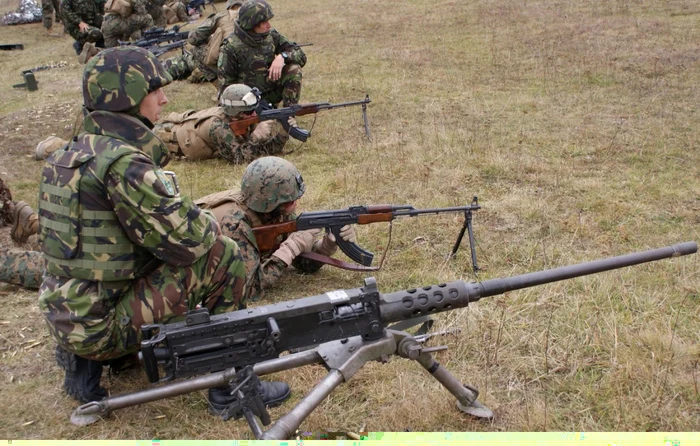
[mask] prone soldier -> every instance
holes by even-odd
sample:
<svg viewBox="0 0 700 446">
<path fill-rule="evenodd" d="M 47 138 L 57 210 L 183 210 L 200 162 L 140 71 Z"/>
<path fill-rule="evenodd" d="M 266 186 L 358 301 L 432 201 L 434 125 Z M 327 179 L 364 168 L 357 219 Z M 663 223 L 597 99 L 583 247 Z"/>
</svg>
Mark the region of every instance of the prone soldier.
<svg viewBox="0 0 700 446">
<path fill-rule="evenodd" d="M 274 16 L 272 9 L 265 0 L 246 0 L 238 11 L 238 18 L 234 25 L 234 31 L 224 41 L 217 64 L 220 84 L 219 95 L 230 85 L 239 83 L 258 88 L 261 92 L 263 98 L 275 107 L 282 100 L 284 107 L 299 103 L 300 98 L 302 75 L 301 68 L 306 64 L 306 56 L 302 49 L 271 27 L 270 21 Z"/>
<path fill-rule="evenodd" d="M 167 145 L 171 154 L 186 158 L 193 161 L 220 157 L 234 164 L 248 163 L 259 157 L 281 153 L 289 137 L 288 132 L 278 120 L 263 121 L 255 126 L 251 126 L 246 134 L 238 136 L 230 129 L 230 122 L 239 119 L 245 119 L 254 115 L 260 99 L 250 87 L 240 84 L 235 84 L 228 87 L 219 99 L 219 106 L 196 112 L 192 110 L 182 113 L 172 113 L 157 123 L 154 131 Z M 291 117 L 288 124 L 297 125 Z"/>
</svg>

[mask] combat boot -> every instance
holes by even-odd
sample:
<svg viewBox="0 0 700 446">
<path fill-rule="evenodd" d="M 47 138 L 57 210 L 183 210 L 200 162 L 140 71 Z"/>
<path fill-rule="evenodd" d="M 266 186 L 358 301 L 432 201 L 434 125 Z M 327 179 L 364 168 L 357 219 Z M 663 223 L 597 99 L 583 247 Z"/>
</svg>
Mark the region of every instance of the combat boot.
<svg viewBox="0 0 700 446">
<path fill-rule="evenodd" d="M 76 51 L 76 55 L 80 55 L 81 51 L 82 51 L 82 47 L 79 41 L 74 41 L 73 46 L 74 50 Z"/>
<path fill-rule="evenodd" d="M 99 51 L 94 44 L 90 42 L 86 42 L 83 46 L 83 48 L 78 58 L 79 62 L 82 64 L 86 64 L 91 58 L 99 53 Z"/>
<path fill-rule="evenodd" d="M 26 243 L 30 236 L 38 233 L 38 216 L 27 203 L 20 201 L 12 204 L 13 226 L 10 235 L 12 240 L 18 243 Z"/>
<path fill-rule="evenodd" d="M 274 407 L 278 406 L 288 399 L 291 395 L 290 387 L 285 382 L 276 382 L 260 381 L 258 390 L 262 396 L 263 404 L 268 407 Z M 209 412 L 213 415 L 221 416 L 230 404 L 237 401 L 237 398 L 231 395 L 232 388 L 229 386 L 210 388 L 208 392 L 209 408 Z"/>
<path fill-rule="evenodd" d="M 93 401 L 99 401 L 103 399 L 107 396 L 107 391 L 99 385 L 103 368 L 102 362 L 86 359 L 69 352 L 58 345 L 56 348 L 56 358 L 58 365 L 65 370 L 64 389 L 66 393 L 82 403 L 87 403 Z"/>
</svg>

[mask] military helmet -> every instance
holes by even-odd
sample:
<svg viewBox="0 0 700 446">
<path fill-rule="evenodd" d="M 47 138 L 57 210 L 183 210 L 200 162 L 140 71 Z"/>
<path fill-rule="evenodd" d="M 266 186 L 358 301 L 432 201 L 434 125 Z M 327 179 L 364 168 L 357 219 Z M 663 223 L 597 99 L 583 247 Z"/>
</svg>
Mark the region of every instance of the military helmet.
<svg viewBox="0 0 700 446">
<path fill-rule="evenodd" d="M 244 30 L 251 31 L 260 23 L 273 18 L 274 14 L 269 4 L 264 0 L 246 0 L 238 11 L 238 25 Z"/>
<path fill-rule="evenodd" d="M 258 98 L 254 91 L 250 87 L 243 84 L 234 84 L 227 87 L 222 93 L 219 99 L 219 106 L 223 108 L 224 112 L 227 116 L 233 117 L 242 112 L 248 112 L 254 110 L 258 103 Z"/>
<path fill-rule="evenodd" d="M 88 29 L 87 34 L 87 41 L 89 42 L 96 43 L 103 39 L 103 35 L 100 29 L 95 27 L 90 26 Z"/>
<path fill-rule="evenodd" d="M 87 61 L 83 75 L 83 94 L 85 107 L 90 110 L 102 110 L 116 112 L 126 112 L 139 105 L 148 94 L 172 82 L 172 77 L 165 70 L 158 59 L 150 52 L 142 48 L 130 46 L 108 48 Z"/>
<path fill-rule="evenodd" d="M 228 0 L 226 4 L 226 10 L 234 8 L 237 6 L 240 7 L 243 3 L 242 1 L 238 0 Z"/>
<path fill-rule="evenodd" d="M 272 212 L 281 204 L 294 201 L 301 197 L 305 191 L 305 186 L 301 174 L 292 163 L 282 158 L 269 156 L 260 158 L 254 161 L 246 168 L 241 183 L 241 192 L 244 200 L 248 207 L 257 212 L 264 213 Z"/>
</svg>

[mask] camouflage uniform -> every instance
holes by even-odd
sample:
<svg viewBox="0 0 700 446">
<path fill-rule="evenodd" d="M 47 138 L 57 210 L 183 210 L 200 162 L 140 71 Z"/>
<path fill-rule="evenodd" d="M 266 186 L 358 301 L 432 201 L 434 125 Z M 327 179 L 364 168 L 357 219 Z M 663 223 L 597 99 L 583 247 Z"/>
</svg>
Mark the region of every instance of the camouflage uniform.
<svg viewBox="0 0 700 446">
<path fill-rule="evenodd" d="M 162 27 L 167 24 L 167 20 L 164 13 L 163 7 L 166 1 L 167 0 L 147 0 L 146 7 L 147 13 L 151 16 L 154 26 L 158 27 Z"/>
<path fill-rule="evenodd" d="M 233 239 L 238 245 L 245 264 L 246 274 L 246 298 L 255 301 L 264 298 L 265 290 L 277 283 L 288 268 L 284 262 L 273 255 L 273 250 L 261 252 L 258 248 L 251 228 L 269 224 L 279 223 L 296 219 L 296 215 L 276 216 L 256 212 L 248 207 L 240 193 L 230 190 L 209 195 L 194 201 L 197 205 L 204 209 L 211 209 L 220 223 L 224 235 Z M 298 271 L 309 274 L 317 272 L 324 264 L 301 257 L 296 257 L 291 265 Z M 319 252 L 321 243 L 316 243 L 312 251 Z M 330 255 L 327 251 L 323 255 Z"/>
<path fill-rule="evenodd" d="M 177 114 L 172 114 L 163 119 L 153 130 L 166 144 L 173 155 L 184 157 L 194 161 L 203 159 L 222 158 L 234 164 L 241 164 L 248 163 L 259 157 L 280 154 L 289 137 L 287 132 L 278 121 L 272 120 L 262 122 L 246 134 L 241 136 L 235 136 L 229 125 L 231 118 L 227 117 L 221 107 L 215 107 L 192 114 L 185 119 L 193 120 L 193 128 L 189 129 L 176 116 L 182 116 Z M 198 147 L 202 145 L 207 147 Z"/>
<path fill-rule="evenodd" d="M 42 0 L 42 18 L 43 26 L 47 29 L 51 29 L 53 24 L 53 16 L 55 10 L 55 19 L 56 23 L 60 23 L 60 0 Z"/>
<path fill-rule="evenodd" d="M 275 105 L 282 101 L 285 107 L 298 103 L 300 98 L 302 75 L 301 68 L 306 64 L 306 56 L 302 49 L 274 29 L 267 33 L 259 34 L 252 31 L 255 25 L 273 16 L 270 7 L 261 0 L 254 2 L 249 1 L 239 8 L 239 16 L 232 34 L 224 41 L 217 65 L 221 92 L 229 85 L 241 83 L 253 87 L 257 87 L 262 93 L 262 98 Z M 268 70 L 275 57 L 283 52 L 287 55 L 280 79 L 276 81 L 268 80 Z"/>
<path fill-rule="evenodd" d="M 194 46 L 190 54 L 186 54 L 167 60 L 165 63 L 166 68 L 174 80 L 181 80 L 189 78 L 195 69 L 199 69 L 203 73 L 204 81 L 211 82 L 217 79 L 217 67 L 205 64 L 205 58 L 210 50 L 209 43 L 213 35 L 218 32 L 223 33 L 223 37 L 229 34 L 233 29 L 236 13 L 234 10 L 227 10 L 216 14 L 212 14 L 201 24 L 194 30 L 189 33 L 188 40 L 188 44 Z M 192 82 L 197 82 L 203 79 L 196 77 L 191 79 Z M 235 3 L 233 7 L 239 6 Z"/>
<path fill-rule="evenodd" d="M 101 29 L 104 37 L 104 43 L 106 48 L 114 47 L 119 45 L 119 41 L 139 40 L 142 36 L 142 32 L 155 26 L 153 20 L 146 10 L 147 0 L 131 0 L 132 12 L 128 17 L 124 17 L 116 13 L 108 12 L 105 16 Z"/>
<path fill-rule="evenodd" d="M 62 148 L 49 157 L 43 171 L 39 198 L 40 238 L 47 263 L 39 302 L 52 334 L 60 346 L 80 357 L 95 361 L 119 357 L 138 350 L 142 339 L 140 327 L 147 323 L 176 321 L 200 304 L 215 314 L 244 307 L 243 290 L 245 271 L 237 246 L 231 239 L 219 235 L 219 227 L 212 216 L 196 207 L 189 197 L 181 196 L 161 168 L 169 159 L 167 149 L 149 128 L 148 120 L 139 115 L 139 105 L 146 96 L 171 81 L 158 60 L 146 50 L 131 47 L 104 50 L 86 64 L 83 81 L 85 106 L 90 112 L 83 122 L 83 132 L 73 139 L 68 148 Z M 66 367 L 66 386 L 73 382 L 73 376 Z"/>
<path fill-rule="evenodd" d="M 91 39 L 89 30 L 86 32 L 81 32 L 78 25 L 81 21 L 99 30 L 102 26 L 104 11 L 104 0 L 62 0 L 60 10 L 61 18 L 65 29 L 78 44 L 81 49 L 86 42 L 97 43 L 97 40 Z"/>
<path fill-rule="evenodd" d="M 167 24 L 173 24 L 179 22 L 186 22 L 189 20 L 189 16 L 187 10 L 186 4 L 180 1 L 173 1 L 175 2 L 166 3 L 164 6 L 164 14 L 166 18 Z"/>
<path fill-rule="evenodd" d="M 30 289 L 39 289 L 42 281 L 42 277 L 44 269 L 44 259 L 43 254 L 39 251 L 29 251 L 14 249 L 0 248 L 0 281 L 16 285 Z"/>
</svg>

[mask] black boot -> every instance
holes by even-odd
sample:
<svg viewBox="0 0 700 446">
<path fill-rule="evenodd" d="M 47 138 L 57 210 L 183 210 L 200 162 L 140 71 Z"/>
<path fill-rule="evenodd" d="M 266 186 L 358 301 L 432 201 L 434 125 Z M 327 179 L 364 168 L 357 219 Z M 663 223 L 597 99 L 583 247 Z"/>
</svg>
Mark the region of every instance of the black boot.
<svg viewBox="0 0 700 446">
<path fill-rule="evenodd" d="M 264 405 L 268 407 L 274 407 L 278 406 L 288 399 L 291 395 L 290 387 L 285 382 L 274 382 L 260 381 L 259 391 L 261 392 Z M 214 415 L 222 415 L 229 404 L 237 401 L 237 398 L 231 396 L 232 387 L 228 386 L 223 387 L 210 388 L 208 393 L 209 405 L 209 412 Z"/>
<path fill-rule="evenodd" d="M 64 390 L 71 396 L 82 403 L 101 400 L 107 396 L 106 390 L 99 385 L 102 372 L 102 363 L 99 361 L 89 360 L 76 355 L 67 351 L 59 346 L 56 346 L 56 358 L 58 365 L 65 370 Z"/>
</svg>

